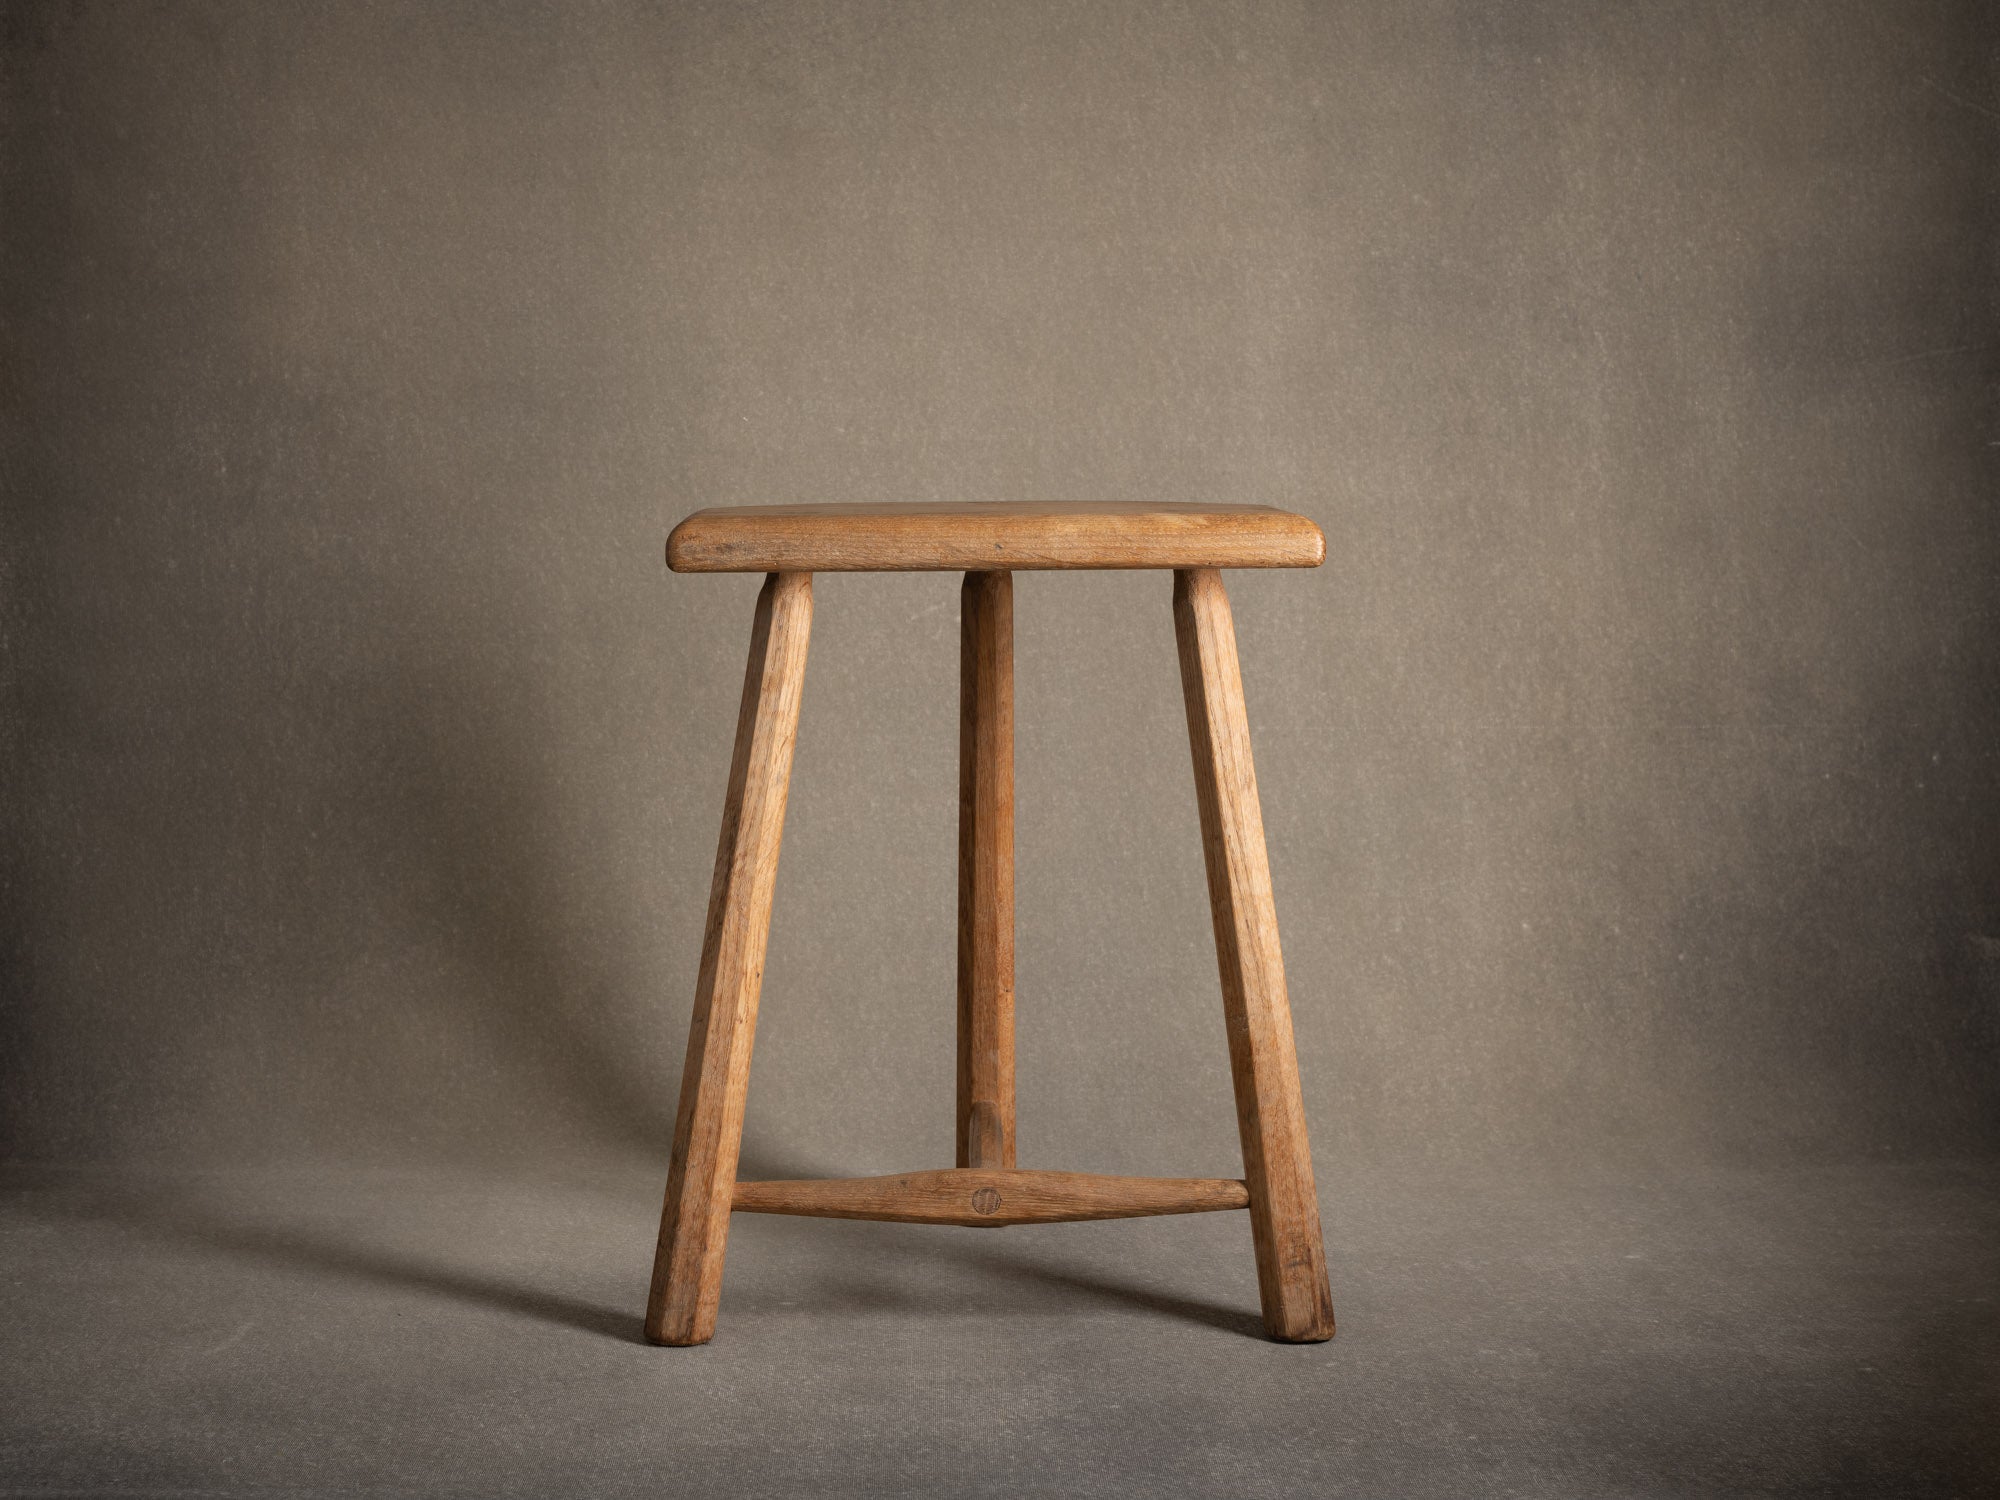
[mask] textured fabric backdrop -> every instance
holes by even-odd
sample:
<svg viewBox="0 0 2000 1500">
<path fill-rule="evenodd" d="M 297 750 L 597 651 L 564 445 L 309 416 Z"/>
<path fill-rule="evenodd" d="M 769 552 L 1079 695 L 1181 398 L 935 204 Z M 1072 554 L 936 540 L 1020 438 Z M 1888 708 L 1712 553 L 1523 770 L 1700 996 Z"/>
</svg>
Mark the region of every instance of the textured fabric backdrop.
<svg viewBox="0 0 2000 1500">
<path fill-rule="evenodd" d="M 479 5 L 5 6 L 5 873 L 4 1152 L 15 1159 L 206 1163 L 657 1160 L 663 1172 L 755 580 L 666 575 L 665 530 L 703 504 L 893 499 L 1227 500 L 1295 507 L 1328 533 L 1320 572 L 1231 576 L 1306 1091 L 1320 1161 L 1961 1153 L 1993 1144 L 2000 1000 L 1995 332 L 1993 12 L 1979 5 Z M 1228 1174 L 1236 1146 L 1165 575 L 1021 575 L 1018 581 L 1020 1147 L 1023 1165 Z M 952 1138 L 957 578 L 822 578 L 750 1100 L 748 1169 L 867 1171 L 948 1163 Z"/>
</svg>

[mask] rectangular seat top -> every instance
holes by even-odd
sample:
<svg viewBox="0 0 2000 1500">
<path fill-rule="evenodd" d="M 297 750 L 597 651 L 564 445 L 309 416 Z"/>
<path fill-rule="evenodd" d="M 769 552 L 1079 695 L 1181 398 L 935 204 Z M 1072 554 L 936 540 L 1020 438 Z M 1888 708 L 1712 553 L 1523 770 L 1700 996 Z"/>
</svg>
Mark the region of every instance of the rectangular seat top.
<svg viewBox="0 0 2000 1500">
<path fill-rule="evenodd" d="M 729 572 L 1318 567 L 1326 544 L 1319 528 L 1304 516 L 1261 505 L 1104 502 L 927 502 L 726 507 L 698 510 L 679 523 L 668 537 L 667 564 L 676 572 Z"/>
</svg>

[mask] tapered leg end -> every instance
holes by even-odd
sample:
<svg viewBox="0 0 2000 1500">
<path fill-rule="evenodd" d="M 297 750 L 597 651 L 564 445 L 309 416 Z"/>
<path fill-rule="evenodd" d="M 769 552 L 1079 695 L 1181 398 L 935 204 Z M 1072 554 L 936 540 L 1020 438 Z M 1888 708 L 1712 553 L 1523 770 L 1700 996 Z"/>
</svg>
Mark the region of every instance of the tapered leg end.
<svg viewBox="0 0 2000 1500">
<path fill-rule="evenodd" d="M 712 1339 L 714 1330 L 712 1322 L 706 1329 L 690 1327 L 673 1327 L 648 1321 L 643 1330 L 648 1343 L 663 1347 L 693 1347 L 706 1344 Z"/>
<path fill-rule="evenodd" d="M 1266 1320 L 1266 1331 L 1270 1339 L 1276 1342 L 1294 1344 L 1306 1344 L 1326 1342 L 1335 1337 L 1336 1327 L 1330 1307 L 1321 1312 L 1316 1312 L 1296 1319 Z"/>
</svg>

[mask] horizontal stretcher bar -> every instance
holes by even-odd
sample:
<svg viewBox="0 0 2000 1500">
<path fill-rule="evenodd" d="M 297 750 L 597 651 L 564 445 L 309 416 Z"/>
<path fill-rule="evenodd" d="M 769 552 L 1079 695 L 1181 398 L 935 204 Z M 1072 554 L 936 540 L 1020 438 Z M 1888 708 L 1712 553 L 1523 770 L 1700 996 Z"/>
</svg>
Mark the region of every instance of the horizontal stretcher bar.
<svg viewBox="0 0 2000 1500">
<path fill-rule="evenodd" d="M 1232 1179 L 1131 1177 L 1039 1170 L 957 1168 L 858 1178 L 736 1182 L 732 1204 L 734 1211 L 979 1227 L 1105 1219 L 1242 1209 L 1250 1206 L 1246 1183 Z"/>
</svg>

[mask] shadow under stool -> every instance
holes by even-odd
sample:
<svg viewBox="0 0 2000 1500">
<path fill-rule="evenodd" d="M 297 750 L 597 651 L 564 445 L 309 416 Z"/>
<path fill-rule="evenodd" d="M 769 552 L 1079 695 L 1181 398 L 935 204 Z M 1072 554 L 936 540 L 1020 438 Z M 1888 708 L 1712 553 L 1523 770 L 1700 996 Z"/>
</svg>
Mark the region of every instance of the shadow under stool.
<svg viewBox="0 0 2000 1500">
<path fill-rule="evenodd" d="M 1265 506 L 968 503 L 715 508 L 689 515 L 668 537 L 667 562 L 675 572 L 766 572 L 757 602 L 710 899 L 645 1331 L 654 1343 L 703 1344 L 714 1334 L 730 1214 L 739 1211 L 984 1227 L 1238 1209 L 1250 1214 L 1264 1325 L 1273 1339 L 1308 1343 L 1332 1337 L 1334 1322 L 1231 613 L 1220 568 L 1318 566 L 1325 540 L 1309 519 Z M 1127 1177 L 1017 1169 L 1014 1138 L 1012 574 L 1015 569 L 1172 569 L 1174 610 L 1244 1167 L 1242 1180 Z M 814 571 L 962 570 L 956 1167 L 873 1178 L 744 1182 L 736 1178 L 751 1053 L 812 612 Z"/>
</svg>

